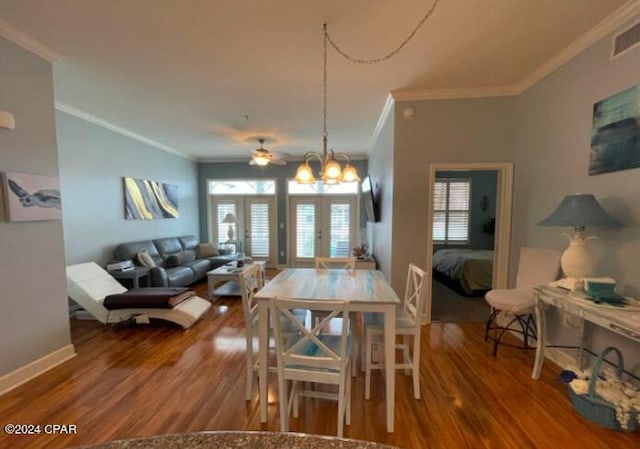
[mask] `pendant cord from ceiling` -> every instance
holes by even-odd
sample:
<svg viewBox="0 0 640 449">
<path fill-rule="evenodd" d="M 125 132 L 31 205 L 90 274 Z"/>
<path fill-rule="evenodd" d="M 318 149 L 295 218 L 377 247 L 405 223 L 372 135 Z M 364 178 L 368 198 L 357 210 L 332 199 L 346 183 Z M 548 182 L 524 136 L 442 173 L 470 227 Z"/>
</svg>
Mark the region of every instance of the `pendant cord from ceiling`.
<svg viewBox="0 0 640 449">
<path fill-rule="evenodd" d="M 352 56 L 337 45 L 328 32 L 326 23 L 324 24 L 325 42 L 325 55 L 326 53 L 326 44 L 327 40 L 333 49 L 346 59 L 353 63 L 362 64 L 373 64 L 381 62 L 390 58 L 399 52 L 402 48 L 408 44 L 418 31 L 434 12 L 440 0 L 435 0 L 434 2 L 421 19 L 413 30 L 409 34 L 395 49 L 384 55 L 376 58 L 366 59 L 357 58 Z"/>
</svg>

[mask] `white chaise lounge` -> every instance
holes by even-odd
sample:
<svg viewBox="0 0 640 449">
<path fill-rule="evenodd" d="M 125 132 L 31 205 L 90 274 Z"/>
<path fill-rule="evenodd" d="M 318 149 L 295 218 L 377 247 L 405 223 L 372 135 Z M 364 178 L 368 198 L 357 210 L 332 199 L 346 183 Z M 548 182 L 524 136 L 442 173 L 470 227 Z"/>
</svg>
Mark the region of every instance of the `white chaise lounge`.
<svg viewBox="0 0 640 449">
<path fill-rule="evenodd" d="M 123 293 L 128 291 L 106 271 L 94 262 L 66 266 L 67 286 L 68 296 L 81 306 L 99 321 L 106 324 L 126 321 L 134 319 L 139 323 L 149 322 L 149 319 L 159 319 L 173 322 L 186 329 L 193 325 L 211 307 L 211 303 L 197 296 L 193 296 L 171 308 L 132 308 L 109 310 L 103 305 L 104 298 L 109 295 Z"/>
</svg>

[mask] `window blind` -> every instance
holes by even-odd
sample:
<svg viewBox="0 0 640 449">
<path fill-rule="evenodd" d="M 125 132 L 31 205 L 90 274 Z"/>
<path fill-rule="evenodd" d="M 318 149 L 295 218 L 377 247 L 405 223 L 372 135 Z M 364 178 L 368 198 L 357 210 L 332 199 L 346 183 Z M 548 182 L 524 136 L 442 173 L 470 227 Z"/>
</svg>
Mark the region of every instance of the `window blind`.
<svg viewBox="0 0 640 449">
<path fill-rule="evenodd" d="M 252 203 L 250 206 L 250 255 L 252 257 L 268 257 L 270 252 L 269 217 L 269 203 Z"/>
<path fill-rule="evenodd" d="M 314 204 L 296 204 L 296 257 L 301 258 L 313 258 L 315 255 L 315 216 L 316 210 Z"/>
<path fill-rule="evenodd" d="M 438 243 L 464 243 L 468 242 L 469 236 L 469 221 L 470 193 L 471 185 L 470 180 L 437 180 L 434 186 L 434 203 L 432 230 L 433 240 Z"/>
<path fill-rule="evenodd" d="M 235 203 L 218 203 L 216 215 L 217 219 L 217 232 L 218 242 L 224 242 L 228 240 L 228 230 L 230 225 L 234 231 L 234 238 L 238 239 L 237 238 L 237 228 L 235 223 L 230 223 L 232 224 L 222 222 L 227 213 L 233 213 L 237 218 L 236 207 Z"/>
<path fill-rule="evenodd" d="M 350 251 L 350 244 L 349 240 L 350 232 L 350 205 L 347 204 L 334 203 L 330 205 L 330 257 L 349 257 Z"/>
</svg>

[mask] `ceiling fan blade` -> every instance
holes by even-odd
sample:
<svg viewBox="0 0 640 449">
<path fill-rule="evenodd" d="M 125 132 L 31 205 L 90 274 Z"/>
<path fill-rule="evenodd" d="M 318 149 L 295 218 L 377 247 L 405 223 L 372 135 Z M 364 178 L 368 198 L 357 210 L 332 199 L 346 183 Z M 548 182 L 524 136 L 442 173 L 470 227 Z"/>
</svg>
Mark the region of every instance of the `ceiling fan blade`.
<svg viewBox="0 0 640 449">
<path fill-rule="evenodd" d="M 286 159 L 291 157 L 292 156 L 288 153 L 281 152 L 275 151 L 270 151 L 270 155 L 271 154 L 273 158 L 280 159 Z"/>
<path fill-rule="evenodd" d="M 286 160 L 278 159 L 271 158 L 270 161 L 270 163 L 274 165 L 278 165 L 282 166 L 287 164 Z"/>
</svg>

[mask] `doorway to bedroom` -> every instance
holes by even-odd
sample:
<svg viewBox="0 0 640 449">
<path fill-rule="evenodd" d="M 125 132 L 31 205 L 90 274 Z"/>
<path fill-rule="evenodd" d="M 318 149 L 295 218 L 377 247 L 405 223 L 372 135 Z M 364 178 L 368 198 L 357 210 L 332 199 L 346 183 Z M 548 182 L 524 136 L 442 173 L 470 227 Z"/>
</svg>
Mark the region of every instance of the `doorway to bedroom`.
<svg viewBox="0 0 640 449">
<path fill-rule="evenodd" d="M 431 321 L 448 322 L 485 322 L 491 310 L 484 298 L 484 293 L 499 284 L 506 285 L 508 249 L 508 241 L 504 234 L 509 232 L 509 219 L 505 214 L 505 209 L 510 209 L 510 201 L 506 204 L 505 197 L 511 198 L 512 164 L 432 164 L 430 184 L 432 188 L 429 209 L 431 226 L 427 261 L 430 278 L 430 288 L 427 292 L 426 314 Z"/>
</svg>

